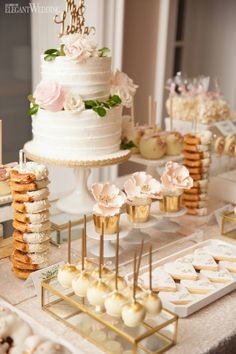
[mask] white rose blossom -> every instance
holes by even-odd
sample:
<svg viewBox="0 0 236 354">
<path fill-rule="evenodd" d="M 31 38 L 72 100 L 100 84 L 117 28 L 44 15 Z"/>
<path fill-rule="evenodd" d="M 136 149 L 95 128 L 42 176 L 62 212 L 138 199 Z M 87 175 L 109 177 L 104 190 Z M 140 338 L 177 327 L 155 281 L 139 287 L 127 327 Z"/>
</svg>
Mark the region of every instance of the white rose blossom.
<svg viewBox="0 0 236 354">
<path fill-rule="evenodd" d="M 111 81 L 111 95 L 117 95 L 121 98 L 122 102 L 122 103 L 125 107 L 130 108 L 132 104 L 134 96 L 138 87 L 138 86 L 134 84 L 132 79 L 128 77 L 128 75 L 124 73 L 117 70 L 113 76 L 112 80 Z"/>
<path fill-rule="evenodd" d="M 72 34 L 74 35 L 63 36 L 62 38 L 62 42 L 64 45 L 64 52 L 66 57 L 70 60 L 80 63 L 84 63 L 90 57 L 95 56 L 97 50 L 96 49 L 96 44 L 92 37 L 78 34 Z"/>
<path fill-rule="evenodd" d="M 65 111 L 78 112 L 78 113 L 83 111 L 85 108 L 84 102 L 83 101 L 81 97 L 77 94 L 73 93 L 68 93 L 65 99 L 64 106 Z"/>
</svg>

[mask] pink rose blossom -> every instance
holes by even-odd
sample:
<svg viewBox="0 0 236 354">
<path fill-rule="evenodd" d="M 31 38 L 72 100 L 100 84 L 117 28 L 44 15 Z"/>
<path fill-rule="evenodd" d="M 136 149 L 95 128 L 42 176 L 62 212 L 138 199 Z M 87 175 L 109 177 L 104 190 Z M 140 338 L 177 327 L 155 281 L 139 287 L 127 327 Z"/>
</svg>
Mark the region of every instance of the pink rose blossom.
<svg viewBox="0 0 236 354">
<path fill-rule="evenodd" d="M 56 112 L 62 110 L 62 109 L 64 105 L 65 98 L 65 94 L 62 89 L 61 85 L 56 82 L 41 82 L 37 87 L 34 93 L 35 103 L 39 105 L 40 107 L 45 109 L 49 111 Z"/>
<path fill-rule="evenodd" d="M 128 108 L 131 107 L 136 90 L 138 86 L 134 84 L 132 79 L 129 78 L 127 74 L 124 73 L 117 70 L 113 77 L 111 81 L 111 95 L 117 95 L 121 98 L 122 102 L 123 105 Z"/>
<path fill-rule="evenodd" d="M 126 181 L 124 185 L 124 189 L 126 193 L 129 200 L 132 200 L 136 198 L 151 198 L 160 199 L 162 198 L 161 193 L 161 186 L 159 182 L 154 178 L 150 175 L 148 174 L 144 171 L 140 172 L 136 172 Z"/>
<path fill-rule="evenodd" d="M 169 161 L 165 164 L 165 169 L 163 174 L 161 177 L 162 184 L 164 189 L 173 192 L 178 190 L 179 189 L 190 189 L 193 185 L 193 179 L 189 176 L 189 172 L 187 168 L 186 167 L 175 162 Z"/>
</svg>

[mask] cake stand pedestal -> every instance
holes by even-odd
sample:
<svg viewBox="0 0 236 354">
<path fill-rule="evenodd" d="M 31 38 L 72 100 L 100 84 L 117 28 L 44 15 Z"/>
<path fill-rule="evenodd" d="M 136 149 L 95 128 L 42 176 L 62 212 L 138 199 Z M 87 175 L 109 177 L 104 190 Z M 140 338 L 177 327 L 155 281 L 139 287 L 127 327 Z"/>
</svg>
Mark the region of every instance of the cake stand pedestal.
<svg viewBox="0 0 236 354">
<path fill-rule="evenodd" d="M 181 162 L 183 159 L 183 155 L 177 155 L 171 156 L 173 155 L 167 155 L 165 156 L 161 159 L 155 160 L 147 159 L 143 158 L 140 154 L 133 154 L 130 159 L 131 162 L 138 163 L 138 164 L 146 166 L 146 172 L 151 175 L 155 178 L 159 178 L 160 176 L 160 174 L 158 170 L 159 169 L 165 166 L 166 162 L 169 161 Z"/>
<path fill-rule="evenodd" d="M 143 223 L 132 223 L 127 221 L 130 226 L 132 229 L 128 234 L 125 240 L 125 242 L 127 242 L 133 244 L 139 244 L 143 241 L 146 242 L 150 241 L 151 238 L 148 233 L 141 231 L 147 228 L 154 227 L 158 222 L 158 215 L 157 217 L 151 214 L 148 221 L 147 221 Z"/>
<path fill-rule="evenodd" d="M 180 210 L 180 211 L 173 213 L 161 213 L 157 215 L 161 217 L 161 218 L 157 223 L 155 226 L 155 228 L 162 232 L 174 233 L 178 231 L 180 227 L 180 226 L 177 222 L 170 220 L 170 218 L 174 218 L 182 216 L 186 214 L 187 210 L 187 208 L 186 207 L 182 207 Z"/>
<path fill-rule="evenodd" d="M 105 234 L 104 237 L 104 258 L 110 258 L 115 257 L 116 251 L 116 249 L 112 241 L 116 241 L 117 234 Z M 119 231 L 119 238 L 121 239 L 126 237 L 129 232 L 130 228 L 129 224 L 126 219 L 126 215 L 122 215 L 120 216 Z M 90 222 L 87 227 L 87 234 L 89 238 L 94 239 L 98 241 L 100 241 L 100 234 L 97 233 L 93 222 Z M 98 257 L 99 257 L 100 251 L 100 245 L 99 247 L 100 242 L 97 243 L 97 244 L 89 248 L 89 253 L 90 253 Z M 119 247 L 119 248 L 119 253 L 123 252 L 121 247 Z"/>
<path fill-rule="evenodd" d="M 74 172 L 76 177 L 76 186 L 74 190 L 68 195 L 58 200 L 57 205 L 58 209 L 66 213 L 79 215 L 93 212 L 91 211 L 94 204 L 94 201 L 88 188 L 88 178 L 91 172 L 91 168 L 95 168 L 107 166 L 111 166 L 117 164 L 122 163 L 126 161 L 130 158 L 131 152 L 128 150 L 121 150 L 115 153 L 105 155 L 96 157 L 92 159 L 86 159 L 74 160 L 63 158 L 58 158 L 57 156 L 49 158 L 39 154 L 35 153 L 31 142 L 25 143 L 24 150 L 27 158 L 34 161 L 46 164 L 59 166 L 71 168 L 74 168 Z"/>
</svg>

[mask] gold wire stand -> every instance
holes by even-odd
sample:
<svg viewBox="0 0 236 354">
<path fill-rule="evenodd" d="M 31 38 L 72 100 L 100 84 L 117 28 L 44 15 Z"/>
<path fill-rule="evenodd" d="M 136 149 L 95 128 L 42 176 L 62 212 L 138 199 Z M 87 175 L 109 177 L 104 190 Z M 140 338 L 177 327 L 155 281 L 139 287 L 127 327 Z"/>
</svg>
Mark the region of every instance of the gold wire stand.
<svg viewBox="0 0 236 354">
<path fill-rule="evenodd" d="M 236 241 L 236 213 L 235 215 L 234 211 L 230 211 L 232 212 L 227 212 L 223 214 L 221 221 L 221 235 L 231 240 L 232 242 L 232 240 Z M 235 227 L 232 226 L 234 226 L 235 224 Z M 228 231 L 227 229 L 228 226 Z"/>
<path fill-rule="evenodd" d="M 87 301 L 75 295 L 72 289 L 64 290 L 57 281 L 56 277 L 42 281 L 41 294 L 41 303 L 42 309 L 61 322 L 77 332 L 97 347 L 106 353 L 113 353 L 110 349 L 106 347 L 106 341 L 102 342 L 94 338 L 90 335 L 91 331 L 84 331 L 81 325 L 75 323 L 78 319 L 80 315 L 88 317 L 89 321 L 94 324 L 95 328 L 99 331 L 99 328 L 108 335 L 112 333 L 114 340 L 119 342 L 122 346 L 123 350 L 121 352 L 128 350 L 135 354 L 141 353 L 154 354 L 159 354 L 163 353 L 176 344 L 177 339 L 178 319 L 176 315 L 169 311 L 162 309 L 161 313 L 157 316 L 147 317 L 143 323 L 137 327 L 133 328 L 126 327 L 121 320 L 116 320 L 105 313 L 96 312 L 93 307 L 89 305 Z"/>
</svg>

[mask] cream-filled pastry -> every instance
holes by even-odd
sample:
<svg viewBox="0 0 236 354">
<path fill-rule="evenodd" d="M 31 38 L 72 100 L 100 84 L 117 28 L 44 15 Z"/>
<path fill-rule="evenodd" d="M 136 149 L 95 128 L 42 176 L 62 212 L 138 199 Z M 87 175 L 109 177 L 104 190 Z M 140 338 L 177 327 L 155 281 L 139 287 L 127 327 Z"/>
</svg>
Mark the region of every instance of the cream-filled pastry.
<svg viewBox="0 0 236 354">
<path fill-rule="evenodd" d="M 13 233 L 13 238 L 18 241 L 32 244 L 35 243 L 42 243 L 47 241 L 50 240 L 51 236 L 51 234 L 50 230 L 39 232 L 23 233 L 19 231 L 15 230 Z"/>
<path fill-rule="evenodd" d="M 21 203 L 17 202 L 13 202 L 12 207 L 13 205 L 13 209 L 17 210 L 17 211 L 31 214 L 35 213 L 39 213 L 48 209 L 49 209 L 50 205 L 48 199 L 44 199 L 46 200 L 41 200 L 33 202 L 25 202 Z"/>
<path fill-rule="evenodd" d="M 49 195 L 49 189 L 47 188 L 43 188 L 35 191 L 30 191 L 23 193 L 13 191 L 12 194 L 14 200 L 18 202 L 30 202 L 42 200 L 47 199 Z"/>
<path fill-rule="evenodd" d="M 13 216 L 15 220 L 25 223 L 34 224 L 39 224 L 49 220 L 50 216 L 50 215 L 49 211 L 45 211 L 37 213 L 31 214 L 18 212 L 16 211 Z"/>
</svg>

